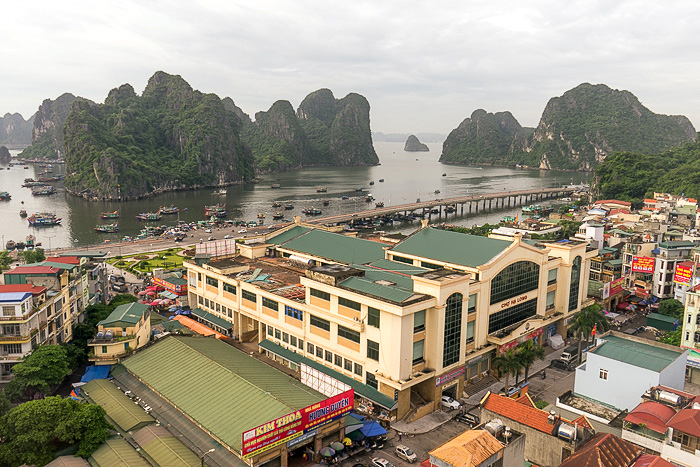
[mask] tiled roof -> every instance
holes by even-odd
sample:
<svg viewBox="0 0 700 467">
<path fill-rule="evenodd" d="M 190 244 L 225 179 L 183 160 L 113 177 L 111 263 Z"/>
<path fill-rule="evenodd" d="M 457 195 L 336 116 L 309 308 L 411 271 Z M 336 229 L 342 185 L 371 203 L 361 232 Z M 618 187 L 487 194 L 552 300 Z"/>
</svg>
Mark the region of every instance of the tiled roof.
<svg viewBox="0 0 700 467">
<path fill-rule="evenodd" d="M 449 465 L 456 467 L 467 467 L 478 466 L 495 454 L 503 450 L 503 445 L 490 433 L 485 430 L 469 430 L 447 442 L 430 452 L 429 455 L 438 459 Z"/>
<path fill-rule="evenodd" d="M 687 408 L 680 411 L 669 421 L 667 425 L 675 430 L 677 430 L 695 437 L 700 437 L 700 409 Z"/>
<path fill-rule="evenodd" d="M 80 259 L 76 256 L 52 256 L 54 257 L 50 257 L 46 258 L 46 261 L 57 263 L 62 263 L 78 265 L 80 264 Z"/>
<path fill-rule="evenodd" d="M 629 467 L 639 455 L 642 451 L 642 448 L 609 433 L 598 433 L 592 438 L 570 457 L 561 463 L 559 467 Z"/>
<path fill-rule="evenodd" d="M 602 204 L 600 205 L 609 204 L 617 204 L 631 207 L 631 202 L 623 201 L 612 199 L 608 200 L 601 200 L 594 202 L 594 205 Z"/>
<path fill-rule="evenodd" d="M 662 370 L 675 360 L 681 356 L 683 352 L 679 349 L 678 351 L 668 349 L 611 335 L 608 335 L 602 338 L 605 342 L 590 350 L 589 355 L 595 354 L 607 358 L 650 370 L 658 372 Z"/>
<path fill-rule="evenodd" d="M 551 434 L 554 429 L 554 425 L 548 422 L 549 413 L 532 406 L 498 394 L 491 393 L 486 396 L 486 399 L 483 404 L 483 408 L 490 411 L 544 433 Z"/>
<path fill-rule="evenodd" d="M 676 467 L 672 463 L 656 455 L 648 454 L 641 454 L 637 459 L 630 467 Z"/>
<path fill-rule="evenodd" d="M 641 403 L 630 412 L 623 420 L 637 425 L 644 423 L 650 429 L 658 433 L 665 433 L 668 421 L 676 414 L 675 410 L 661 403 L 652 401 L 647 401 Z"/>
<path fill-rule="evenodd" d="M 35 296 L 39 295 L 43 293 L 47 290 L 46 287 L 41 286 L 37 286 L 33 284 L 27 283 L 29 284 L 10 284 L 0 285 L 0 293 L 5 292 L 31 292 Z"/>
<path fill-rule="evenodd" d="M 60 272 L 60 270 L 54 267 L 50 266 L 18 266 L 10 271 L 6 271 L 4 274 L 8 275 L 11 274 L 56 274 Z"/>
</svg>

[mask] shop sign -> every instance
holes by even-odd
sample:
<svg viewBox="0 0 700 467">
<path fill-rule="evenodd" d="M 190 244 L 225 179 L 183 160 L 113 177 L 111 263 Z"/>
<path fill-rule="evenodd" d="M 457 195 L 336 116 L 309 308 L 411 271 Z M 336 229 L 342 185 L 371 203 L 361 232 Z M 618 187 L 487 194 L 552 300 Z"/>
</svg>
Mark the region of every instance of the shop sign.
<svg viewBox="0 0 700 467">
<path fill-rule="evenodd" d="M 287 448 L 292 448 L 301 444 L 310 439 L 314 438 L 318 432 L 318 430 L 317 429 L 313 429 L 303 434 L 303 435 L 288 442 L 287 443 Z"/>
<path fill-rule="evenodd" d="M 510 307 L 511 307 L 517 304 L 528 300 L 528 294 L 524 294 L 524 295 L 519 296 L 512 299 L 508 300 L 505 301 L 500 304 L 500 308 L 503 309 Z"/>
<path fill-rule="evenodd" d="M 692 268 L 678 264 L 676 266 L 674 277 L 674 282 L 685 285 L 690 285 L 693 273 Z"/>
<path fill-rule="evenodd" d="M 681 348 L 688 349 L 689 353 L 687 357 L 686 365 L 691 367 L 700 369 L 700 352 L 697 351 L 684 346 L 681 346 Z"/>
<path fill-rule="evenodd" d="M 154 277 L 152 281 L 153 285 L 158 285 L 164 287 L 165 289 L 175 293 L 179 295 L 183 295 L 187 290 L 187 285 L 174 285 L 170 283 L 166 280 L 160 278 Z"/>
<path fill-rule="evenodd" d="M 500 346 L 499 349 L 499 353 L 502 353 L 528 340 L 534 339 L 540 335 L 544 332 L 542 327 L 529 333 Z"/>
<path fill-rule="evenodd" d="M 609 296 L 613 296 L 623 291 L 624 277 L 622 277 L 617 279 L 610 282 L 610 287 Z"/>
<path fill-rule="evenodd" d="M 352 410 L 354 399 L 354 389 L 344 392 L 307 407 L 266 423 L 247 431 L 242 434 L 242 459 L 247 459 L 279 445 L 300 437 L 316 427 L 336 419 Z"/>
<path fill-rule="evenodd" d="M 650 257 L 640 257 L 634 256 L 632 262 L 632 272 L 653 273 L 654 271 L 655 259 Z"/>
<path fill-rule="evenodd" d="M 457 378 L 465 373 L 465 367 L 463 366 L 443 375 L 436 378 L 436 387 L 451 381 Z"/>
</svg>

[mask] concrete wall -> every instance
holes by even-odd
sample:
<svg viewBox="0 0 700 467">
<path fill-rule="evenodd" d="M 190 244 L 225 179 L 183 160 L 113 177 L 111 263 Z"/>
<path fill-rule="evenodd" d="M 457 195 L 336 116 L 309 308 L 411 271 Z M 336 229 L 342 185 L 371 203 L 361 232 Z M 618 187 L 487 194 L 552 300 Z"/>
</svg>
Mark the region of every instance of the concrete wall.
<svg viewBox="0 0 700 467">
<path fill-rule="evenodd" d="M 502 462 L 503 467 L 522 467 L 524 464 L 525 453 L 526 437 L 525 435 L 520 435 L 510 441 L 504 448 Z"/>
<path fill-rule="evenodd" d="M 688 351 L 685 351 L 683 355 L 675 360 L 661 371 L 659 378 L 659 384 L 675 389 L 684 390 L 686 366 Z"/>
</svg>

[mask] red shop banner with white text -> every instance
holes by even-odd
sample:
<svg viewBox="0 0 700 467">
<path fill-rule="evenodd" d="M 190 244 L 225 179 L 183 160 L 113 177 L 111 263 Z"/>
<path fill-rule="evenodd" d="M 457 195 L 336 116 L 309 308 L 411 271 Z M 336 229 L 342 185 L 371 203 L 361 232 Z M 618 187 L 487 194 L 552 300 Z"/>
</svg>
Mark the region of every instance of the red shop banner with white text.
<svg viewBox="0 0 700 467">
<path fill-rule="evenodd" d="M 676 265 L 674 277 L 674 282 L 686 285 L 690 285 L 693 272 L 692 267 L 685 266 L 681 263 Z"/>
<path fill-rule="evenodd" d="M 261 425 L 242 434 L 242 456 L 245 460 L 297 437 L 314 428 L 327 422 L 332 421 L 352 410 L 354 399 L 354 389 L 344 392 L 307 407 Z"/>
<path fill-rule="evenodd" d="M 638 257 L 634 256 L 632 262 L 632 272 L 653 273 L 654 271 L 655 259 L 650 257 Z"/>
</svg>

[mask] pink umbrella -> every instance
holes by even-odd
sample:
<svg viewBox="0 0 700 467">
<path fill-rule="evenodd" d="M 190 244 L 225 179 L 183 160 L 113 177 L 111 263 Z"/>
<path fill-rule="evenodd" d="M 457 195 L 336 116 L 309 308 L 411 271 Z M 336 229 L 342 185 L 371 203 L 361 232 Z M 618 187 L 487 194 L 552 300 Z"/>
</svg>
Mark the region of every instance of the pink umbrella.
<svg viewBox="0 0 700 467">
<path fill-rule="evenodd" d="M 147 292 L 145 291 L 141 291 L 136 295 L 141 296 L 146 295 Z"/>
</svg>

